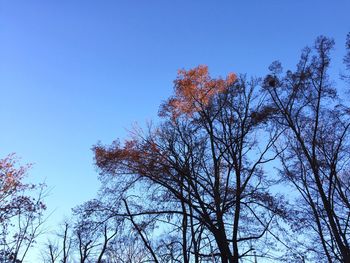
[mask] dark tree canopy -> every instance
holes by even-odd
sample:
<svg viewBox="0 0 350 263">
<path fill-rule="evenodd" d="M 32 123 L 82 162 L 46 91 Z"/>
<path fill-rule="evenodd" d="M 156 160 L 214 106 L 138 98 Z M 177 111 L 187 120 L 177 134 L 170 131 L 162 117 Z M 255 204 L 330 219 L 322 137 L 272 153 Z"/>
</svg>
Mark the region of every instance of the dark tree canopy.
<svg viewBox="0 0 350 263">
<path fill-rule="evenodd" d="M 158 246 L 160 241 L 165 246 L 176 244 L 171 256 L 182 262 L 203 262 L 207 261 L 236 262 L 245 257 L 252 259 L 255 255 L 276 258 L 278 254 L 269 252 L 271 247 L 277 245 L 273 236 L 278 233 L 278 221 L 287 218 L 283 197 L 275 195 L 268 190 L 272 182 L 266 179 L 262 166 L 276 158 L 277 154 L 271 151 L 280 134 L 276 131 L 269 134 L 266 129 L 269 109 L 265 107 L 265 99 L 260 96 L 257 89 L 258 80 L 248 80 L 243 76 L 238 78 L 231 73 L 226 79 L 213 79 L 209 76 L 207 67 L 200 66 L 188 71 L 180 71 L 175 83 L 175 95 L 162 105 L 160 113 L 164 120 L 158 127 L 151 127 L 147 133 L 136 131 L 132 134 L 132 138 L 122 145 L 116 142 L 110 146 L 99 145 L 94 148 L 97 166 L 101 169 L 102 180 L 108 184 L 115 179 L 113 195 L 117 192 L 124 203 L 114 213 L 127 217 L 143 240 L 154 260 L 166 262 L 167 258 L 162 255 Z M 147 239 L 150 229 L 139 228 L 138 224 L 155 226 L 172 233 L 170 240 L 159 239 L 152 242 Z M 265 140 L 258 141 L 258 135 L 266 135 Z M 271 230 L 272 226 L 276 227 L 275 231 Z"/>
<path fill-rule="evenodd" d="M 151 262 L 194 263 L 217 262 L 227 263 L 250 262 L 337 262 L 350 263 L 350 111 L 348 103 L 335 86 L 337 80 L 346 87 L 347 74 L 329 76 L 334 40 L 320 35 L 312 47 L 304 48 L 295 70 L 284 70 L 280 61 L 273 62 L 269 68 L 270 72 L 263 78 L 249 78 L 245 75 L 229 74 L 225 77 L 211 77 L 207 66 L 203 65 L 187 70 L 180 70 L 174 82 L 174 94 L 161 104 L 157 124 L 150 124 L 146 129 L 134 128 L 126 141 L 117 140 L 109 145 L 98 144 L 93 147 L 95 162 L 102 185 L 96 199 L 90 200 L 73 209 L 73 217 L 58 228 L 53 239 L 48 240 L 42 251 L 44 262 L 123 262 L 132 263 Z M 21 226 L 14 241 L 9 242 L 8 230 L 14 217 L 25 216 L 30 227 L 40 226 L 41 213 L 46 208 L 40 199 L 33 199 L 21 194 L 22 190 L 30 190 L 31 186 L 21 183 L 26 168 L 16 168 L 10 156 L 0 162 L 0 218 L 2 225 L 0 259 L 20 262 L 19 253 L 24 254 L 33 242 L 36 232 L 23 231 Z M 347 36 L 345 61 L 346 70 L 350 70 L 350 35 Z M 16 249 L 18 242 L 26 245 Z"/>
</svg>

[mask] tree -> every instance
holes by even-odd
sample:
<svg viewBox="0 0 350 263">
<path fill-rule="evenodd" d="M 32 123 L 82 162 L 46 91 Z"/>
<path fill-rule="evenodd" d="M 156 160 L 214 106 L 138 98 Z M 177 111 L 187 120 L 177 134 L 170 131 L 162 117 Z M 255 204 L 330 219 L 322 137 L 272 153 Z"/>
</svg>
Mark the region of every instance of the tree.
<svg viewBox="0 0 350 263">
<path fill-rule="evenodd" d="M 41 252 L 42 258 L 44 262 L 52 263 L 59 262 L 66 263 L 70 262 L 72 251 L 73 238 L 72 235 L 71 223 L 66 219 L 61 225 L 58 231 L 54 234 L 58 237 L 53 240 L 49 239 Z"/>
<path fill-rule="evenodd" d="M 74 233 L 75 245 L 79 252 L 79 258 L 81 263 L 88 262 L 95 262 L 100 263 L 104 262 L 104 258 L 105 258 L 109 248 L 109 244 L 116 236 L 118 234 L 119 226 L 120 222 L 110 219 L 106 221 L 102 220 L 96 220 L 96 217 L 99 211 L 91 211 L 89 205 L 91 203 L 86 203 L 84 207 L 84 205 L 75 209 L 75 212 L 78 217 L 78 219 L 74 226 Z M 110 221 L 114 221 L 112 225 Z M 97 208 L 95 205 L 93 209 Z M 97 218 L 101 219 L 100 217 Z"/>
<path fill-rule="evenodd" d="M 30 184 L 25 184 L 23 180 L 27 173 L 29 166 L 22 166 L 18 167 L 17 160 L 14 155 L 10 155 L 5 158 L 0 160 L 0 220 L 1 224 L 0 241 L 0 262 L 22 262 L 29 250 L 34 244 L 36 239 L 41 232 L 40 228 L 43 223 L 43 211 L 47 208 L 43 202 L 44 194 L 44 185 L 37 186 Z M 36 199 L 30 193 L 38 190 Z"/>
<path fill-rule="evenodd" d="M 294 215 L 294 228 L 301 233 L 305 251 L 305 258 L 313 259 L 318 261 L 339 262 L 350 262 L 349 229 L 350 218 L 349 159 L 349 132 L 350 120 L 349 109 L 340 103 L 336 90 L 327 73 L 330 65 L 330 53 L 335 43 L 330 39 L 322 36 L 317 39 L 313 48 L 305 48 L 295 71 L 287 71 L 283 76 L 281 64 L 275 61 L 270 68 L 272 73 L 265 78 L 264 86 L 271 100 L 271 106 L 274 110 L 273 121 L 277 128 L 284 132 L 279 144 L 287 150 L 280 156 L 282 167 L 281 173 L 285 179 L 291 183 L 299 193 L 300 197 L 296 205 Z"/>
<path fill-rule="evenodd" d="M 117 141 L 110 146 L 98 145 L 94 147 L 96 163 L 100 171 L 103 184 L 102 194 L 106 199 L 105 209 L 111 217 L 122 217 L 129 221 L 131 228 L 135 230 L 144 244 L 151 260 L 155 262 L 236 262 L 244 258 L 254 259 L 254 255 L 270 258 L 279 258 L 279 253 L 270 253 L 272 245 L 276 243 L 277 227 L 273 233 L 272 226 L 278 226 L 278 221 L 287 217 L 283 199 L 272 194 L 269 190 L 271 183 L 263 172 L 263 165 L 275 159 L 278 154 L 272 154 L 271 150 L 281 133 L 275 132 L 268 135 L 265 129 L 271 108 L 265 106 L 265 98 L 258 95 L 256 89 L 259 82 L 255 80 L 247 81 L 244 76 L 238 78 L 233 74 L 229 74 L 227 78 L 210 78 L 206 65 L 189 70 L 180 70 L 175 83 L 175 95 L 161 106 L 160 115 L 163 119 L 162 123 L 156 127 L 150 126 L 147 134 L 137 129 L 131 135 L 131 139 L 121 144 Z M 258 144 L 257 137 L 265 134 L 265 140 Z M 166 235 L 158 234 L 153 229 L 163 229 Z"/>
<path fill-rule="evenodd" d="M 125 222 L 123 218 L 117 217 L 110 213 L 109 208 L 104 206 L 99 200 L 91 200 L 73 209 L 76 219 L 73 234 L 76 245 L 74 246 L 78 253 L 76 253 L 81 262 L 86 260 L 89 262 L 141 262 L 148 257 L 144 251 L 144 247 L 140 245 L 140 241 L 135 233 L 131 232 L 129 228 L 125 226 Z"/>
</svg>

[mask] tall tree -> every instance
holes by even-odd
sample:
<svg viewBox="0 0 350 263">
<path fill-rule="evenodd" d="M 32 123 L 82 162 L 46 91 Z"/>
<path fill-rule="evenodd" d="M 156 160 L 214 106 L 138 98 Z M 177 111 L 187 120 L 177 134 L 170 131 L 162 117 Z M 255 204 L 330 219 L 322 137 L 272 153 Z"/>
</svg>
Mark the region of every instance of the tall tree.
<svg viewBox="0 0 350 263">
<path fill-rule="evenodd" d="M 224 78 L 210 78 L 206 65 L 189 70 L 180 70 L 175 83 L 175 94 L 161 106 L 160 115 L 164 120 L 158 127 L 150 127 L 147 133 L 137 130 L 131 134 L 131 138 L 122 144 L 115 142 L 110 146 L 97 145 L 94 149 L 97 166 L 100 170 L 103 183 L 103 193 L 123 202 L 111 202 L 110 209 L 112 216 L 121 216 L 128 219 L 142 240 L 152 260 L 156 262 L 171 260 L 175 262 L 225 262 L 235 263 L 244 258 L 254 258 L 255 254 L 261 257 L 277 258 L 278 254 L 270 253 L 275 234 L 271 229 L 272 225 L 276 225 L 278 220 L 286 216 L 283 206 L 283 200 L 269 193 L 270 182 L 262 171 L 262 166 L 277 157 L 270 150 L 279 136 L 278 132 L 268 135 L 264 129 L 271 108 L 265 107 L 265 98 L 258 95 L 256 90 L 257 80 L 247 81 L 245 77 L 237 78 L 233 73 Z M 161 226 L 168 234 L 166 239 L 160 234 L 156 235 L 153 229 Z M 267 135 L 258 143 L 257 137 Z M 163 254 L 164 246 L 169 249 Z"/>
<path fill-rule="evenodd" d="M 280 158 L 283 168 L 281 172 L 285 179 L 292 183 L 298 191 L 300 195 L 294 215 L 294 227 L 304 233 L 302 243 L 307 244 L 305 257 L 319 261 L 338 262 L 350 262 L 350 249 L 349 242 L 350 238 L 349 225 L 350 221 L 349 154 L 350 147 L 349 134 L 350 118 L 348 109 L 340 103 L 334 84 L 330 79 L 327 72 L 330 66 L 330 53 L 335 43 L 330 39 L 322 36 L 316 39 L 314 48 L 305 48 L 295 71 L 288 71 L 283 75 L 281 64 L 275 61 L 270 68 L 272 72 L 266 77 L 264 86 L 271 100 L 271 106 L 274 110 L 274 123 L 283 133 L 280 142 L 286 150 Z M 308 228 L 311 232 L 305 232 Z"/>
</svg>

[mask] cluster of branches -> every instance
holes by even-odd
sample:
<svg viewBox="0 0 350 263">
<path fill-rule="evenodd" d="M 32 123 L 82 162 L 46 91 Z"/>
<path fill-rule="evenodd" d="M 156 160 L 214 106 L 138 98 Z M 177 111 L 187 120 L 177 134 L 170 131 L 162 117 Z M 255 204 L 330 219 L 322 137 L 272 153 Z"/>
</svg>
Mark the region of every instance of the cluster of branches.
<svg viewBox="0 0 350 263">
<path fill-rule="evenodd" d="M 349 141 L 350 111 L 346 104 L 342 104 L 332 83 L 327 73 L 330 63 L 330 52 L 334 45 L 333 41 L 324 37 L 320 37 L 316 40 L 314 48 L 315 54 L 308 48 L 304 49 L 299 63 L 295 72 L 288 71 L 283 77 L 280 63 L 275 63 L 270 67 L 271 75 L 267 76 L 264 82 L 264 87 L 270 97 L 271 104 L 276 109 L 276 113 L 271 122 L 281 129 L 285 130 L 280 144 L 286 148 L 279 157 L 282 168 L 280 171 L 282 178 L 291 183 L 299 194 L 298 204 L 295 208 L 293 221 L 293 227 L 303 231 L 307 236 L 303 235 L 303 240 L 309 240 L 313 242 L 310 246 L 306 243 L 305 248 L 310 254 L 315 253 L 320 260 L 331 262 L 350 262 L 349 229 L 350 210 L 349 151 Z M 349 66 L 349 54 L 344 61 Z"/>
<path fill-rule="evenodd" d="M 110 146 L 98 145 L 94 147 L 96 161 L 103 183 L 98 200 L 89 201 L 75 210 L 79 219 L 72 229 L 70 242 L 67 238 L 68 225 L 66 225 L 61 250 L 51 243 L 47 246 L 52 263 L 62 254 L 66 261 L 72 244 L 76 248 L 81 262 L 199 262 L 224 262 L 255 261 L 259 259 L 281 261 L 349 262 L 349 171 L 348 167 L 349 145 L 348 131 L 349 125 L 349 108 L 340 101 L 327 73 L 333 41 L 321 36 L 316 40 L 314 48 L 305 48 L 295 71 L 284 72 L 278 61 L 270 66 L 271 74 L 261 81 L 231 74 L 225 79 L 211 79 L 206 66 L 200 66 L 189 71 L 181 70 L 175 82 L 175 94 L 161 106 L 162 122 L 155 127 L 150 125 L 147 131 L 135 130 L 131 133 L 131 138 L 122 144 L 117 141 Z M 279 168 L 279 176 L 271 169 L 272 164 Z M 291 192 L 288 196 L 280 194 L 281 190 Z M 344 61 L 349 66 L 348 54 Z"/>
<path fill-rule="evenodd" d="M 144 262 L 148 257 L 148 253 L 144 248 L 143 244 L 138 238 L 136 233 L 131 232 L 125 221 L 121 218 L 114 217 L 107 220 L 105 216 L 98 211 L 99 201 L 92 200 L 74 210 L 76 216 L 70 220 L 66 220 L 55 232 L 41 249 L 41 258 L 42 262 L 52 263 L 59 262 L 65 263 L 74 262 L 79 262 L 83 263 L 92 262 L 98 263 L 111 262 L 118 262 L 122 263 L 135 262 Z M 89 209 L 93 207 L 93 211 Z"/>
<path fill-rule="evenodd" d="M 295 70 L 285 72 L 279 62 L 274 62 L 270 68 L 271 73 L 263 79 L 249 79 L 245 76 L 230 74 L 225 78 L 211 78 L 205 65 L 189 70 L 180 70 L 175 83 L 175 91 L 172 97 L 161 105 L 160 111 L 161 121 L 158 125 L 149 125 L 147 132 L 137 128 L 131 132 L 130 138 L 123 143 L 116 141 L 110 145 L 96 145 L 93 149 L 102 184 L 98 199 L 87 202 L 75 210 L 78 220 L 72 231 L 82 262 L 231 262 L 334 262 L 350 262 L 350 220 L 349 139 L 350 111 L 348 105 L 341 100 L 328 73 L 333 41 L 325 37 L 319 37 L 312 48 L 305 48 Z M 344 60 L 346 67 L 350 67 L 350 35 L 347 42 L 347 54 Z"/>
</svg>

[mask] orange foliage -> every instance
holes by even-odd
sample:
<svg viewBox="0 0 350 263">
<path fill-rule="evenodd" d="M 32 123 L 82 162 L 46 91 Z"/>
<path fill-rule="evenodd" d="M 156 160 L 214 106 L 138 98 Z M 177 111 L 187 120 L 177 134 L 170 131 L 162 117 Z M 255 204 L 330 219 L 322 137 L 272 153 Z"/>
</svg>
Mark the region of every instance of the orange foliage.
<svg viewBox="0 0 350 263">
<path fill-rule="evenodd" d="M 207 65 L 199 65 L 198 67 L 188 70 L 179 70 L 177 79 L 174 81 L 175 85 L 175 95 L 164 104 L 160 115 L 165 115 L 169 112 L 173 118 L 176 118 L 182 114 L 185 114 L 190 116 L 194 113 L 200 111 L 206 107 L 214 96 L 225 91 L 235 82 L 237 78 L 235 74 L 231 73 L 224 79 L 220 78 L 214 79 L 210 77 Z"/>
<path fill-rule="evenodd" d="M 98 145 L 94 147 L 96 165 L 101 168 L 106 172 L 113 172 L 117 170 L 129 172 L 131 171 L 141 175 L 148 176 L 152 171 L 152 176 L 161 175 L 167 169 L 166 166 L 168 155 L 167 151 L 158 147 L 156 137 L 144 139 L 142 136 L 130 136 L 135 137 L 124 142 L 124 146 L 117 141 L 109 147 Z M 189 70 L 179 70 L 178 75 L 175 81 L 175 95 L 166 102 L 163 106 L 160 115 L 167 116 L 168 114 L 174 119 L 184 114 L 190 116 L 197 112 L 204 110 L 215 96 L 226 91 L 229 87 L 233 85 L 237 78 L 235 74 L 231 73 L 225 79 L 221 78 L 214 79 L 210 77 L 207 66 L 201 65 L 197 67 Z M 151 136 L 157 136 L 156 133 Z"/>
<path fill-rule="evenodd" d="M 4 201 L 5 198 L 13 193 L 17 192 L 18 191 L 23 190 L 26 186 L 22 184 L 22 180 L 25 175 L 26 171 L 28 167 L 22 167 L 16 168 L 16 160 L 14 155 L 12 154 L 3 159 L 0 160 L 0 201 Z"/>
<path fill-rule="evenodd" d="M 146 167 L 154 167 L 161 157 L 161 153 L 156 143 L 152 141 L 139 141 L 134 139 L 124 141 L 124 146 L 121 146 L 117 141 L 113 143 L 111 147 L 105 147 L 101 145 L 95 146 L 94 148 L 96 164 L 100 167 L 104 167 L 104 169 L 108 171 L 112 171 L 116 169 L 130 169 L 130 167 L 133 167 L 135 171 L 140 174 L 147 174 Z"/>
<path fill-rule="evenodd" d="M 122 162 L 134 160 L 138 160 L 140 158 L 139 153 L 136 149 L 137 145 L 136 141 L 130 140 L 126 141 L 124 147 L 120 146 L 119 142 L 115 141 L 110 147 L 106 147 L 99 145 L 94 147 L 95 157 L 97 166 L 104 167 L 109 170 L 114 170 L 117 166 L 122 164 Z"/>
</svg>

